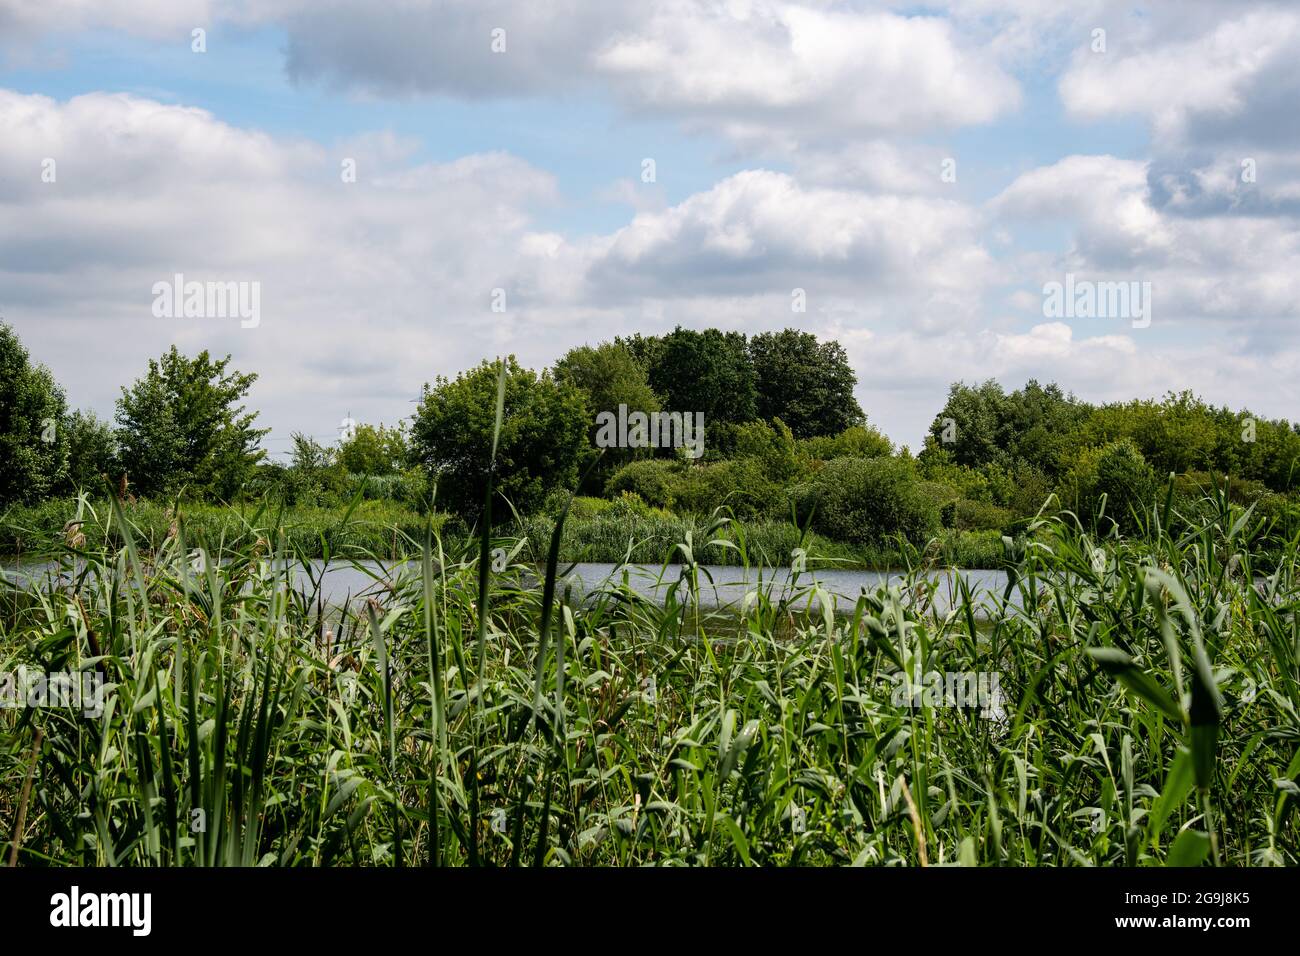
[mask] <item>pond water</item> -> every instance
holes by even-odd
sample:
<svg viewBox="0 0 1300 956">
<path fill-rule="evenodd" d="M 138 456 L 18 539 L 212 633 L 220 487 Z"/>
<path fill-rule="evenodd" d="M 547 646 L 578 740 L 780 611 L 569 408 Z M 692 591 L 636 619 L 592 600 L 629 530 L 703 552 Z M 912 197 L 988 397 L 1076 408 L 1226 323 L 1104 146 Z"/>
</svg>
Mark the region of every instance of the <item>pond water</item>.
<svg viewBox="0 0 1300 956">
<path fill-rule="evenodd" d="M 794 577 L 789 568 L 765 569 L 761 572 L 736 566 L 701 566 L 698 582 L 702 605 L 718 606 L 741 602 L 747 592 L 761 586 L 775 601 L 797 589 L 807 590 L 813 583 L 835 597 L 837 605 L 852 604 L 864 588 L 871 593 L 882 586 L 903 581 L 904 577 L 900 572 L 860 571 L 829 569 L 805 571 Z M 584 563 L 575 566 L 571 575 L 584 591 L 598 588 L 613 577 L 617 582 L 625 579 L 633 589 L 645 596 L 664 600 L 666 590 L 681 577 L 682 566 L 619 566 L 611 564 Z M 994 589 L 1000 593 L 1008 580 L 1004 572 L 991 570 L 950 570 L 937 572 L 931 577 L 939 582 L 934 599 L 935 606 L 942 613 L 959 597 L 958 578 L 965 580 L 975 600 Z"/>
<path fill-rule="evenodd" d="M 774 601 L 798 588 L 807 589 L 813 582 L 836 597 L 836 604 L 852 603 L 864 588 L 869 591 L 903 579 L 899 572 L 860 571 L 824 569 L 801 572 L 793 581 L 790 568 L 754 570 L 735 566 L 701 566 L 698 573 L 701 605 L 717 607 L 740 602 L 748 591 L 761 585 Z M 339 605 L 359 596 L 375 593 L 402 567 L 402 563 L 383 565 L 376 562 L 332 563 L 321 575 L 322 561 L 312 561 L 310 574 L 302 565 L 294 568 L 295 587 L 311 592 L 314 580 L 320 580 L 320 597 L 328 604 Z M 567 569 L 566 579 L 578 594 L 598 590 L 613 578 L 616 583 L 625 580 L 632 589 L 646 597 L 664 601 L 667 589 L 681 578 L 682 565 L 621 565 L 598 563 L 578 563 Z M 1002 593 L 1008 579 L 1003 571 L 950 569 L 936 572 L 929 576 L 938 583 L 933 603 L 942 614 L 959 597 L 958 578 L 964 579 L 976 601 L 991 592 Z M 5 582 L 23 585 L 46 581 L 58 568 L 51 563 L 9 563 L 0 566 Z M 408 562 L 406 568 L 418 567 Z"/>
</svg>

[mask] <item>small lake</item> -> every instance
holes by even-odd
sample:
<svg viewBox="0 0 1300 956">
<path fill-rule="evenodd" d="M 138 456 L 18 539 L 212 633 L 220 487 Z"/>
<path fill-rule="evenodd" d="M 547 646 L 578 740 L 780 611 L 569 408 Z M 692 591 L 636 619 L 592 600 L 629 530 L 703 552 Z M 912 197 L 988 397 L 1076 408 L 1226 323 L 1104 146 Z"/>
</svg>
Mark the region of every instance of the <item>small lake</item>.
<svg viewBox="0 0 1300 956">
<path fill-rule="evenodd" d="M 746 569 L 738 566 L 700 566 L 698 582 L 701 606 L 717 607 L 741 602 L 747 592 L 760 586 L 776 601 L 798 589 L 807 591 L 813 583 L 834 596 L 839 606 L 854 602 L 863 589 L 872 592 L 886 585 L 904 580 L 900 572 L 823 569 L 804 571 L 795 577 L 789 568 Z M 320 581 L 321 597 L 327 604 L 340 605 L 359 596 L 377 593 L 392 576 L 404 567 L 412 571 L 419 566 L 413 563 L 333 562 L 321 575 L 322 561 L 312 561 L 310 575 L 306 567 L 294 566 L 295 587 L 310 592 L 315 578 Z M 577 594 L 588 593 L 623 581 L 640 595 L 663 602 L 668 588 L 682 577 L 683 565 L 620 565 L 600 563 L 580 563 L 572 566 L 565 578 Z M 1008 580 L 1003 571 L 946 569 L 933 572 L 928 578 L 937 582 L 933 605 L 942 613 L 950 608 L 959 595 L 958 580 L 963 578 L 977 602 L 992 591 L 1000 595 Z M 9 563 L 0 565 L 0 572 L 7 583 L 24 585 L 46 581 L 58 569 L 53 563 Z"/>
</svg>

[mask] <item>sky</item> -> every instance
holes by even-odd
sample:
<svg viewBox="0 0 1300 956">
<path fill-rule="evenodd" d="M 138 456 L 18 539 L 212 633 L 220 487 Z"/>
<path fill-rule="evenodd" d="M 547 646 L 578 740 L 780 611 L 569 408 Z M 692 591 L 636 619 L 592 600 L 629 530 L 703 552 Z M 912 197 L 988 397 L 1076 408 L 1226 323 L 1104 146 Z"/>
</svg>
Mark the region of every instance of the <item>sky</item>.
<svg viewBox="0 0 1300 956">
<path fill-rule="evenodd" d="M 928 4 L 746 0 L 0 0 L 0 315 L 65 388 L 70 404 L 111 419 L 120 390 L 170 347 L 232 356 L 235 369 L 259 374 L 249 397 L 275 458 L 287 452 L 291 432 L 336 438 L 346 419 L 392 424 L 410 415 L 423 385 L 507 353 L 540 370 L 573 346 L 685 327 L 759 332 L 793 327 L 841 342 L 857 376 L 856 395 L 872 424 L 915 450 L 953 382 L 996 379 L 1010 390 L 1038 378 L 1096 403 L 1192 389 L 1211 402 L 1297 420 L 1300 408 L 1300 4 L 1229 0 L 1152 3 L 956 0 Z M 184 281 L 257 286 L 257 320 L 159 307 L 159 284 Z M 1150 309 L 1051 310 L 1045 287 L 1130 282 Z"/>
</svg>

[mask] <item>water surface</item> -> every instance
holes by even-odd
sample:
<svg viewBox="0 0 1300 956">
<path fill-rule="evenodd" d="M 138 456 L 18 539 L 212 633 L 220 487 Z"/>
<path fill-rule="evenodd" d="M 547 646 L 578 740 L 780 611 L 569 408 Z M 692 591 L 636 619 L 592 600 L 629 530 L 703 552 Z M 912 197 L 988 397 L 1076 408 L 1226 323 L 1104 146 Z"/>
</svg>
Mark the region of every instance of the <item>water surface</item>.
<svg viewBox="0 0 1300 956">
<path fill-rule="evenodd" d="M 810 589 L 814 584 L 836 598 L 837 605 L 854 602 L 864 589 L 871 593 L 885 585 L 905 580 L 900 572 L 817 569 L 793 574 L 789 568 L 746 569 L 740 566 L 699 566 L 698 583 L 701 605 L 714 607 L 741 603 L 748 591 L 761 587 L 774 601 Z M 406 569 L 408 574 L 419 566 L 411 562 L 332 562 L 322 573 L 323 561 L 293 566 L 294 587 L 333 605 L 341 605 L 353 598 L 381 593 L 386 584 Z M 670 586 L 682 579 L 683 565 L 619 565 L 603 563 L 581 563 L 561 568 L 567 572 L 560 588 L 568 584 L 576 595 L 591 593 L 611 583 L 625 583 L 640 595 L 663 602 Z M 933 602 L 941 612 L 950 608 L 959 596 L 958 579 L 964 579 L 976 601 L 990 592 L 1002 593 L 1007 581 L 1006 572 L 991 570 L 947 570 L 936 571 L 928 577 L 938 583 Z M 46 582 L 59 572 L 56 564 L 39 562 L 6 564 L 0 570 L 7 582 L 23 585 Z M 685 597 L 679 587 L 679 601 Z"/>
</svg>

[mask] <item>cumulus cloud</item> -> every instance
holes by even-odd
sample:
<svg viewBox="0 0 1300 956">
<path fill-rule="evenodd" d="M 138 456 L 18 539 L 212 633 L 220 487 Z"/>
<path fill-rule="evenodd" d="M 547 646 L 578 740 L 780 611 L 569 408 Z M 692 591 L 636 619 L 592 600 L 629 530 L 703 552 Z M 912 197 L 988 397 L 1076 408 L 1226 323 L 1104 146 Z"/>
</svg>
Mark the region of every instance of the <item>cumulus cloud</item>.
<svg viewBox="0 0 1300 956">
<path fill-rule="evenodd" d="M 1300 10 L 1269 4 L 1219 4 L 1210 23 L 1194 16 L 1190 25 L 1170 23 L 1171 10 L 1154 23 L 1117 20 L 1105 54 L 1080 48 L 1060 82 L 1061 99 L 1069 111 L 1084 120 L 1135 114 L 1147 118 L 1164 143 L 1205 143 L 1246 142 L 1295 145 L 1300 139 L 1294 119 L 1294 105 L 1300 96 L 1300 78 L 1293 67 L 1300 56 Z M 1188 37 L 1188 29 L 1200 29 Z"/>
<path fill-rule="evenodd" d="M 979 293 L 991 261 L 976 237 L 977 217 L 972 210 L 956 202 L 921 197 L 882 195 L 819 187 L 805 187 L 788 174 L 753 169 L 737 174 L 663 212 L 639 214 L 629 225 L 595 245 L 589 275 L 593 285 L 609 294 L 617 290 L 677 289 L 682 295 L 697 292 L 765 292 L 821 283 L 840 292 L 869 287 L 881 296 L 908 289 L 962 296 Z"/>
<path fill-rule="evenodd" d="M 760 136 L 773 125 L 784 138 L 806 129 L 847 133 L 920 130 L 986 122 L 1018 105 L 1019 89 L 1013 79 L 978 51 L 963 49 L 946 19 L 784 3 L 714 4 L 677 0 L 656 4 L 636 30 L 612 40 L 595 56 L 596 70 L 619 80 L 625 95 L 637 105 L 720 122 L 737 137 Z"/>
<path fill-rule="evenodd" d="M 1051 264 L 1053 274 L 1038 273 L 1037 287 L 1069 270 L 1094 280 L 1119 279 L 1151 281 L 1158 311 L 1166 320 L 1205 317 L 1248 323 L 1300 316 L 1300 228 L 1292 217 L 1232 216 L 1229 211 L 1192 217 L 1180 214 L 1178 199 L 1165 195 L 1163 207 L 1154 203 L 1147 164 L 1105 156 L 1073 156 L 1021 175 L 989 204 L 993 215 L 1025 221 L 1060 220 L 1069 229 L 1070 244 Z"/>
<path fill-rule="evenodd" d="M 191 0 L 172 5 L 158 0 L 126 0 L 107 9 L 82 0 L 55 0 L 40 9 L 22 0 L 0 0 L 0 21 L 22 26 L 26 32 L 110 28 L 157 38 L 183 27 L 229 22 L 245 26 L 271 24 L 285 31 L 286 72 L 296 80 L 385 95 L 433 93 L 469 98 L 532 96 L 576 88 L 613 88 L 628 108 L 670 113 L 695 126 L 724 131 L 736 139 L 788 149 L 812 137 L 848 138 L 879 131 L 912 132 L 984 123 L 1017 107 L 1020 95 L 1018 83 L 978 46 L 964 44 L 947 20 L 813 0 L 655 0 L 631 5 L 599 0 L 410 0 L 387 7 L 382 14 L 347 0 Z"/>
<path fill-rule="evenodd" d="M 425 380 L 509 350 L 536 367 L 571 346 L 629 332 L 712 325 L 752 332 L 792 325 L 843 341 L 860 375 L 859 400 L 895 438 L 916 440 L 954 379 L 1057 380 L 1093 401 L 1156 394 L 1194 382 L 1210 398 L 1293 415 L 1300 362 L 1293 329 L 1300 306 L 1300 128 L 1293 122 L 1300 14 L 1282 3 L 1205 0 L 1138 10 L 1119 0 L 1085 0 L 1066 9 L 1048 0 L 948 0 L 929 5 L 843 0 L 557 0 L 403 0 L 380 15 L 345 0 L 0 0 L 0 56 L 26 57 L 48 39 L 117 30 L 163 44 L 187 43 L 191 27 L 268 29 L 283 51 L 286 74 L 313 96 L 535 98 L 584 103 L 607 96 L 624 115 L 670 122 L 731 149 L 726 174 L 688 187 L 613 182 L 598 197 L 629 207 L 623 223 L 588 234 L 541 224 L 539 212 L 565 202 L 551 173 L 507 152 L 483 152 L 433 164 L 418 159 L 428 144 L 380 130 L 330 142 L 263 133 L 224 122 L 210 112 L 104 92 L 60 100 L 0 90 L 0 311 L 69 386 L 74 401 L 101 408 L 167 344 L 234 352 L 237 365 L 264 373 L 252 399 L 273 428 L 327 430 L 344 415 L 392 421 Z M 1045 320 L 1040 287 L 1070 270 L 1084 278 L 1152 281 L 1156 314 L 1151 330 Z M 1023 81 L 1055 88 L 1064 117 L 1080 125 L 1138 117 L 1152 138 L 1123 155 L 1054 155 L 1016 125 Z M 179 271 L 194 279 L 260 280 L 264 319 L 256 331 L 213 320 L 156 320 L 150 313 L 152 284 Z M 1007 121 L 1011 144 L 1030 141 L 1047 160 L 1009 172 L 1017 146 L 963 149 L 962 170 L 984 163 L 978 201 L 939 177 L 964 128 Z M 1089 50 L 1091 30 L 1107 30 L 1107 52 Z M 791 312 L 792 289 L 805 290 L 808 312 Z M 342 182 L 340 164 L 355 159 L 357 182 Z M 507 311 L 491 312 L 493 289 L 505 290 Z M 57 163 L 57 181 L 42 181 L 45 160 Z"/>
<path fill-rule="evenodd" d="M 446 163 L 385 167 L 354 148 L 278 139 L 223 123 L 209 113 L 121 95 L 92 94 L 63 101 L 0 91 L 0 123 L 8 146 L 0 156 L 0 275 L 5 314 L 38 354 L 55 364 L 77 400 L 107 406 L 116 384 L 127 381 L 171 341 L 188 350 L 233 351 L 239 364 L 264 372 L 253 399 L 278 427 L 293 424 L 281 413 L 308 389 L 331 421 L 347 413 L 399 409 L 427 377 L 478 362 L 496 336 L 504 350 L 519 314 L 499 316 L 490 311 L 493 288 L 526 288 L 540 254 L 530 243 L 530 208 L 555 201 L 553 177 L 506 153 L 477 154 Z M 261 325 L 251 330 L 225 319 L 159 319 L 152 316 L 153 284 L 177 273 L 196 281 L 257 281 L 261 289 Z M 357 182 L 343 182 L 342 162 L 357 158 Z M 54 182 L 42 181 L 45 158 L 56 161 Z"/>
<path fill-rule="evenodd" d="M 9 147 L 0 159 L 0 280 L 8 319 L 70 380 L 74 399 L 107 408 L 117 386 L 172 341 L 187 350 L 234 351 L 237 363 L 266 372 L 253 398 L 278 427 L 304 390 L 332 421 L 346 413 L 391 416 L 397 397 L 414 395 L 424 380 L 474 364 L 486 354 L 515 350 L 532 363 L 550 363 L 564 347 L 635 329 L 662 331 L 677 323 L 778 327 L 801 322 L 790 309 L 792 288 L 803 287 L 815 322 L 853 314 L 857 321 L 947 322 L 972 313 L 991 264 L 977 237 L 977 212 L 954 201 L 806 186 L 788 174 L 750 169 L 667 208 L 643 211 L 612 233 L 579 239 L 536 228 L 533 211 L 558 200 L 553 177 L 506 153 L 476 154 L 436 165 L 411 162 L 411 144 L 381 133 L 332 144 L 273 136 L 224 123 L 206 111 L 120 94 L 91 93 L 68 101 L 0 90 L 0 125 Z M 256 330 L 221 319 L 157 319 L 151 314 L 152 286 L 178 273 L 197 281 L 259 281 L 263 316 Z M 490 311 L 494 288 L 505 291 L 506 312 Z M 344 161 L 356 162 L 356 183 L 343 182 Z M 54 182 L 43 181 L 44 161 L 53 160 Z"/>
</svg>

